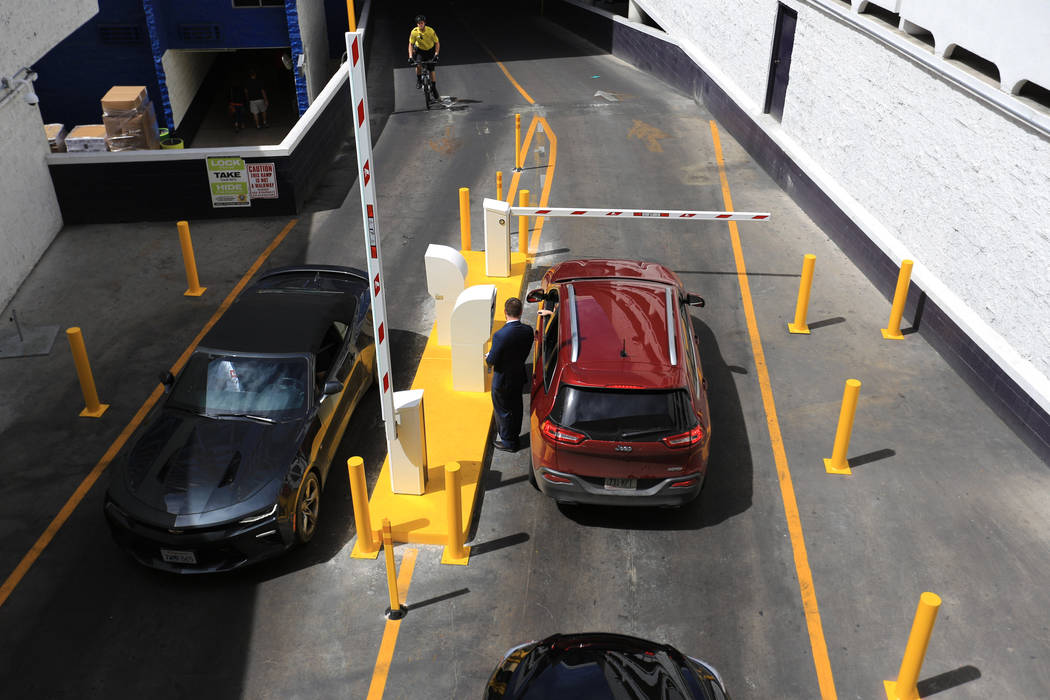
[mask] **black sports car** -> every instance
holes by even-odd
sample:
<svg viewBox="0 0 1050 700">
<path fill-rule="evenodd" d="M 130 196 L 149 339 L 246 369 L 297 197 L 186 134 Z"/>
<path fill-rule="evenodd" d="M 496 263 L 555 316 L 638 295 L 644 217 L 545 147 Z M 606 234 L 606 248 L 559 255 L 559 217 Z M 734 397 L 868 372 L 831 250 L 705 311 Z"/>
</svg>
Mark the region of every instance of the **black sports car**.
<svg viewBox="0 0 1050 700">
<path fill-rule="evenodd" d="M 116 468 L 103 508 L 115 540 L 142 564 L 173 572 L 200 572 L 228 570 L 278 554 L 295 544 L 308 542 L 316 532 L 321 492 L 334 454 L 351 415 L 375 378 L 375 351 L 367 276 L 357 269 L 331 266 L 281 267 L 263 275 L 236 300 L 203 339 L 177 377 L 165 376 L 167 395 L 154 411 L 140 436 Z"/>
<path fill-rule="evenodd" d="M 541 641 L 528 643 L 509 650 L 491 676 L 485 691 L 485 700 L 544 700 L 556 698 L 572 698 L 576 700 L 728 700 L 729 696 L 718 673 L 707 663 L 684 655 L 672 646 L 624 635 L 605 633 L 555 634 Z"/>
</svg>

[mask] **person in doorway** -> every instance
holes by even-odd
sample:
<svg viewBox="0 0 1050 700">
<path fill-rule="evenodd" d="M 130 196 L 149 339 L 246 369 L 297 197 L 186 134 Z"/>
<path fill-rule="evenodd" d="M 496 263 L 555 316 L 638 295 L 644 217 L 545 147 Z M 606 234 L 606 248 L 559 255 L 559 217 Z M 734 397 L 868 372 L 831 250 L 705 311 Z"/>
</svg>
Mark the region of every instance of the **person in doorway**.
<svg viewBox="0 0 1050 700">
<path fill-rule="evenodd" d="M 233 122 L 233 126 L 235 133 L 239 132 L 245 128 L 246 124 L 247 104 L 248 104 L 247 93 L 243 85 L 238 83 L 231 86 L 229 92 L 228 109 Z"/>
<path fill-rule="evenodd" d="M 519 448 L 519 437 L 523 415 L 522 389 L 526 381 L 525 362 L 530 352 L 534 338 L 533 327 L 520 321 L 523 307 L 520 299 L 512 297 L 506 301 L 504 307 L 506 319 L 505 325 L 493 335 L 491 347 L 485 359 L 487 364 L 493 368 L 491 395 L 497 422 L 498 437 L 493 443 L 495 448 L 503 451 L 516 452 Z"/>
<path fill-rule="evenodd" d="M 246 89 L 249 107 L 257 129 L 260 129 L 268 126 L 267 114 L 268 108 L 268 97 L 262 81 L 258 78 L 254 69 L 249 70 L 249 78 Z"/>
<path fill-rule="evenodd" d="M 428 66 L 432 85 L 432 95 L 435 100 L 440 99 L 436 84 L 436 73 L 433 62 L 438 59 L 440 51 L 440 42 L 434 29 L 426 25 L 426 17 L 421 14 L 415 17 L 416 27 L 411 30 L 408 45 L 408 60 L 416 63 L 417 90 L 422 87 L 422 66 L 425 62 Z"/>
</svg>

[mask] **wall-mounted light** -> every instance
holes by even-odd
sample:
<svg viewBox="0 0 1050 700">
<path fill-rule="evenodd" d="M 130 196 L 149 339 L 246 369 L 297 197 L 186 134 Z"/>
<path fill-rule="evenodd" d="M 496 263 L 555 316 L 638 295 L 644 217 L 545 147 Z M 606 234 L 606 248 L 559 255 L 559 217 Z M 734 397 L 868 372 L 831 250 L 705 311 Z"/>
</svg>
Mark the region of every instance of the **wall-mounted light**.
<svg viewBox="0 0 1050 700">
<path fill-rule="evenodd" d="M 23 98 L 28 105 L 37 105 L 39 102 L 39 96 L 33 91 L 32 81 L 36 81 L 37 73 L 29 68 L 23 67 L 10 78 L 0 77 L 0 90 L 6 91 L 0 98 L 0 104 L 4 103 L 11 97 L 18 92 L 19 86 L 25 86 L 26 88 Z"/>
</svg>

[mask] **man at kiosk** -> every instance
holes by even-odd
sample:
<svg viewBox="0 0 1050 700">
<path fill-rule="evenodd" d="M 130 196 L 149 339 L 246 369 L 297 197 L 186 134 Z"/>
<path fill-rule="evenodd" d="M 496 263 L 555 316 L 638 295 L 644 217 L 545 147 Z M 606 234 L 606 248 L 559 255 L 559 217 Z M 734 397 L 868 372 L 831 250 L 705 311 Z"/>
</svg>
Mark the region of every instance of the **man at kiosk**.
<svg viewBox="0 0 1050 700">
<path fill-rule="evenodd" d="M 497 438 L 493 444 L 496 449 L 512 452 L 519 450 L 519 437 L 523 414 L 522 389 L 526 381 L 525 362 L 530 352 L 534 339 L 533 327 L 520 321 L 523 308 L 520 298 L 511 297 L 505 303 L 506 324 L 493 335 L 491 348 L 485 359 L 494 370 L 491 388 L 492 401 L 497 421 Z"/>
</svg>

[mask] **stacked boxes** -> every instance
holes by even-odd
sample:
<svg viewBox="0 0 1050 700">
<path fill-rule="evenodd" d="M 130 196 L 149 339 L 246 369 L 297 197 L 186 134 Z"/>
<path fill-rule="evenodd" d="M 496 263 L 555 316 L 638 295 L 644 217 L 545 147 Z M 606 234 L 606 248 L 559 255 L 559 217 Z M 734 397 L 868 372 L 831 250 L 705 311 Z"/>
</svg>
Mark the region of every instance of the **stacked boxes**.
<svg viewBox="0 0 1050 700">
<path fill-rule="evenodd" d="M 103 124 L 96 125 L 84 125 L 76 126 L 65 138 L 66 151 L 71 152 L 103 152 L 107 150 L 106 129 Z"/>
<path fill-rule="evenodd" d="M 106 143 L 110 151 L 153 149 L 160 149 L 155 110 L 148 98 L 145 86 L 113 86 L 101 100 Z"/>
<path fill-rule="evenodd" d="M 45 133 L 48 141 L 51 153 L 66 152 L 65 140 L 67 132 L 64 124 L 58 123 L 44 124 Z"/>
</svg>

